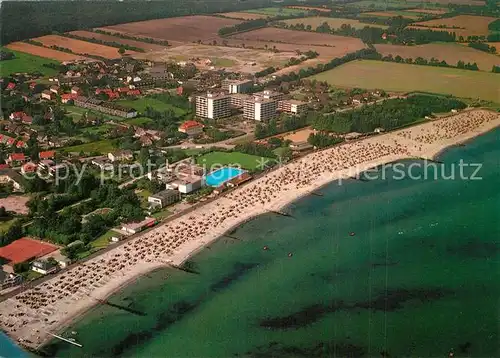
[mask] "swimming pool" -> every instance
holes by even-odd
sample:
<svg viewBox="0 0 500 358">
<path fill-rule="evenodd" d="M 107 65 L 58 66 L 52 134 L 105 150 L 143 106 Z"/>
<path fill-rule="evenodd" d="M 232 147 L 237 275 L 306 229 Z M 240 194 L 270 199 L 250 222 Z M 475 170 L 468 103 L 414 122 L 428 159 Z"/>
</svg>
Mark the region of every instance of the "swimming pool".
<svg viewBox="0 0 500 358">
<path fill-rule="evenodd" d="M 224 167 L 212 172 L 206 176 L 205 181 L 208 186 L 217 187 L 230 180 L 233 178 L 238 176 L 245 172 L 245 171 L 239 168 L 229 167 Z"/>
</svg>

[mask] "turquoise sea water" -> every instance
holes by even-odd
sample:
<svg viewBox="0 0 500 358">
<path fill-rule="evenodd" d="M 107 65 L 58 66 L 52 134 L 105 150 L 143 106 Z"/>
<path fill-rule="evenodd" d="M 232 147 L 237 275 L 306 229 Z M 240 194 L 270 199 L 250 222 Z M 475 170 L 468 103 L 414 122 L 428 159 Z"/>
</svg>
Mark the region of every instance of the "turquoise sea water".
<svg viewBox="0 0 500 358">
<path fill-rule="evenodd" d="M 238 239 L 222 238 L 188 262 L 190 273 L 179 270 L 159 270 L 149 274 L 110 298 L 110 302 L 143 313 L 139 316 L 110 306 L 98 306 L 63 334 L 69 336 L 76 330 L 75 339 L 85 347 L 80 349 L 61 342 L 54 342 L 45 348 L 45 352 L 58 357 L 301 357 L 321 356 L 352 357 L 446 357 L 452 350 L 456 357 L 499 357 L 500 237 L 500 130 L 495 130 L 461 147 L 452 148 L 441 156 L 445 168 L 412 169 L 413 174 L 429 174 L 426 180 L 396 180 L 391 178 L 391 168 L 385 171 L 387 178 L 332 184 L 320 190 L 324 196 L 309 196 L 291 205 L 289 210 L 293 217 L 265 215 L 245 224 L 230 235 Z M 433 173 L 450 174 L 452 165 L 461 161 L 482 163 L 481 180 L 433 180 Z M 476 169 L 467 167 L 463 174 L 470 175 Z M 406 167 L 423 162 L 404 161 Z"/>
<path fill-rule="evenodd" d="M 0 331 L 0 357 L 5 358 L 23 358 L 28 356 L 17 346 L 4 334 Z"/>
<path fill-rule="evenodd" d="M 240 168 L 228 167 L 224 167 L 212 172 L 206 176 L 206 184 L 210 186 L 217 187 L 237 176 L 241 175 L 244 171 Z"/>
</svg>

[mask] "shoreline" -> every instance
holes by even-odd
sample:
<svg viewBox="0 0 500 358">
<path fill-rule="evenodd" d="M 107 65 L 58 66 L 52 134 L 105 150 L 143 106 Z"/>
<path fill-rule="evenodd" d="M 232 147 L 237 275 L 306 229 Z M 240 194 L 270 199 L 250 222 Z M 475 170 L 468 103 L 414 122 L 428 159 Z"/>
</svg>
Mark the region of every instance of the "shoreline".
<svg viewBox="0 0 500 358">
<path fill-rule="evenodd" d="M 374 167 L 397 161 L 416 158 L 434 160 L 450 147 L 470 140 L 500 126 L 500 117 L 498 113 L 480 109 L 466 111 L 433 121 L 347 143 L 310 154 L 268 173 L 190 212 L 134 238 L 129 242 L 92 259 L 91 265 L 83 265 L 73 269 L 77 275 L 82 268 L 103 266 L 135 249 L 139 253 L 148 251 L 139 245 L 146 241 L 150 249 L 152 243 L 167 241 L 173 243 L 170 250 L 163 247 L 122 269 L 110 272 L 95 285 L 88 284 L 57 299 L 51 304 L 59 308 L 49 313 L 44 321 L 34 315 L 38 310 L 29 306 L 17 308 L 19 294 L 0 303 L 1 328 L 11 338 L 31 349 L 38 349 L 53 339 L 45 331 L 59 332 L 76 322 L 101 300 L 105 299 L 149 272 L 170 265 L 181 265 L 192 256 L 237 227 L 263 214 L 273 211 L 279 211 L 312 192 L 335 181 L 348 179 Z M 455 126 L 455 135 L 447 134 L 433 141 L 429 138 L 435 135 L 437 125 L 446 128 L 448 120 L 460 117 Z M 490 118 L 464 131 L 462 121 L 472 113 Z M 200 220 L 194 224 L 202 225 L 208 218 L 216 224 L 205 231 L 183 220 L 192 220 L 197 213 Z M 2 322 L 9 309 L 13 311 L 8 318 L 13 322 L 17 320 L 23 327 L 10 327 Z M 181 232 L 188 230 L 192 238 L 176 245 Z M 63 279 L 57 276 L 47 280 L 48 291 L 54 287 L 49 282 Z M 282 178 L 292 177 L 285 183 L 276 183 Z M 16 315 L 16 311 L 22 313 L 20 319 Z M 354 160 L 349 156 L 355 156 L 360 162 Z M 41 291 L 32 288 L 26 291 Z M 321 163 L 325 168 L 318 168 Z"/>
</svg>

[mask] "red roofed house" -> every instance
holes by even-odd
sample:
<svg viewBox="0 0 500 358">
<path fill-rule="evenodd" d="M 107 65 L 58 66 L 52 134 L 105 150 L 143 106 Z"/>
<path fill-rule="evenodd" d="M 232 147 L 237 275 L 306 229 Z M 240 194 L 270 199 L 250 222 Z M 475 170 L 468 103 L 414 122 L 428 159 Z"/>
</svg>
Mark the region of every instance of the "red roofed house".
<svg viewBox="0 0 500 358">
<path fill-rule="evenodd" d="M 202 133 L 204 127 L 201 123 L 191 120 L 184 122 L 178 129 L 179 132 L 185 133 L 190 136 L 196 135 Z"/>
<path fill-rule="evenodd" d="M 74 100 L 79 96 L 77 95 L 72 93 L 68 94 L 66 93 L 61 95 L 61 102 L 64 104 Z"/>
<path fill-rule="evenodd" d="M 41 98 L 44 99 L 51 100 L 52 98 L 52 92 L 48 90 L 43 90 L 41 94 Z"/>
<path fill-rule="evenodd" d="M 127 87 L 123 87 L 121 88 L 117 88 L 117 92 L 121 93 L 125 93 L 129 91 L 130 89 Z"/>
<path fill-rule="evenodd" d="M 27 146 L 25 142 L 23 141 L 19 141 L 16 143 L 16 147 L 19 148 L 25 148 Z"/>
<path fill-rule="evenodd" d="M 183 93 L 183 87 L 181 86 L 179 87 L 178 87 L 176 91 L 179 96 L 181 96 Z"/>
<path fill-rule="evenodd" d="M 11 146 L 15 144 L 16 140 L 13 138 L 10 137 L 8 138 L 6 143 Z"/>
<path fill-rule="evenodd" d="M 36 172 L 37 168 L 37 166 L 36 164 L 32 162 L 29 162 L 25 164 L 21 167 L 21 173 L 24 174 L 28 173 L 32 173 Z"/>
<path fill-rule="evenodd" d="M 16 112 L 12 112 L 9 116 L 10 119 L 13 120 L 20 120 L 26 115 L 23 111 L 20 111 Z"/>
<path fill-rule="evenodd" d="M 21 120 L 22 122 L 22 123 L 26 124 L 31 125 L 33 121 L 33 118 L 31 116 L 27 115 L 26 115 L 24 116 L 23 116 Z"/>
<path fill-rule="evenodd" d="M 7 159 L 7 161 L 6 159 L 7 164 L 15 163 L 16 164 L 21 164 L 27 161 L 27 159 L 24 153 L 11 153 Z"/>
<path fill-rule="evenodd" d="M 130 90 L 125 93 L 129 96 L 137 96 L 141 94 L 141 91 L 137 89 L 132 89 L 134 90 Z"/>
<path fill-rule="evenodd" d="M 14 83 L 10 82 L 9 82 L 6 88 L 8 90 L 12 90 L 14 89 L 16 85 Z"/>
<path fill-rule="evenodd" d="M 11 167 L 7 164 L 0 164 L 0 170 L 7 169 L 8 169 Z"/>
<path fill-rule="evenodd" d="M 55 157 L 55 151 L 43 151 L 39 153 L 39 159 L 41 160 L 50 159 L 54 159 Z"/>
</svg>

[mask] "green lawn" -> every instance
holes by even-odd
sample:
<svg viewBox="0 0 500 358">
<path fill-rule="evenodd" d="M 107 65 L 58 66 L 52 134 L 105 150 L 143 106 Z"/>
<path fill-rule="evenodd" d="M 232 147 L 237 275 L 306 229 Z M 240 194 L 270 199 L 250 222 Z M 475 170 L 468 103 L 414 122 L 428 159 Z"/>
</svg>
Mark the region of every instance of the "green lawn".
<svg viewBox="0 0 500 358">
<path fill-rule="evenodd" d="M 37 279 L 43 276 L 43 274 L 36 272 L 32 270 L 30 270 L 21 274 L 23 277 L 25 281 L 29 281 Z"/>
<path fill-rule="evenodd" d="M 168 208 L 163 208 L 163 209 L 157 212 L 152 214 L 151 216 L 157 219 L 162 220 L 167 217 L 173 214 L 172 213 Z"/>
<path fill-rule="evenodd" d="M 320 73 L 310 78 L 322 81 L 326 81 L 332 85 L 342 87 L 372 89 L 382 89 L 388 91 L 401 92 L 422 91 L 434 93 L 447 94 L 465 98 L 478 98 L 495 102 L 499 102 L 498 84 L 500 79 L 500 75 L 492 73 L 427 66 L 412 65 L 368 60 L 360 60 L 347 63 L 332 70 Z"/>
<path fill-rule="evenodd" d="M 146 124 L 153 122 L 154 121 L 150 118 L 146 117 L 137 117 L 135 118 L 127 119 L 123 121 L 122 122 L 126 124 L 137 126 L 143 126 Z"/>
<path fill-rule="evenodd" d="M 92 250 L 90 251 L 94 251 L 94 249 L 101 249 L 105 248 L 109 245 L 110 241 L 110 238 L 117 235 L 117 233 L 112 230 L 110 230 L 95 240 L 90 243 Z"/>
<path fill-rule="evenodd" d="M 151 107 L 155 110 L 161 112 L 169 109 L 173 110 L 176 115 L 180 116 L 185 114 L 186 112 L 185 110 L 174 106 L 168 103 L 149 97 L 143 97 L 135 100 L 122 100 L 116 101 L 117 104 L 129 107 L 132 107 L 138 111 L 138 112 L 143 113 L 147 107 Z"/>
<path fill-rule="evenodd" d="M 379 1 L 381 0 L 363 0 L 361 1 L 355 2 L 347 4 L 347 7 L 351 7 L 358 8 L 365 10 L 370 9 L 376 10 L 380 10 L 400 8 L 404 9 L 405 8 L 414 8 L 416 5 L 405 1 L 393 0 Z"/>
<path fill-rule="evenodd" d="M 273 162 L 273 159 L 267 158 L 262 158 L 258 156 L 243 153 L 235 152 L 211 152 L 196 158 L 197 164 L 205 167 L 208 171 L 212 168 L 216 168 L 216 166 L 221 166 L 236 165 L 248 170 L 263 169 L 261 168 L 263 160 L 267 160 L 267 163 Z"/>
<path fill-rule="evenodd" d="M 94 111 L 88 109 L 66 104 L 67 105 L 63 105 L 63 107 L 68 114 L 69 115 L 76 121 L 80 120 L 84 113 L 88 113 L 93 115 L 99 118 L 102 117 L 106 120 L 123 121 L 123 118 L 106 114 L 100 112 Z"/>
<path fill-rule="evenodd" d="M 117 127 L 111 124 L 103 124 L 98 126 L 93 126 L 87 127 L 82 129 L 82 132 L 84 132 L 92 134 L 102 135 L 107 133 Z"/>
<path fill-rule="evenodd" d="M 116 148 L 113 144 L 113 141 L 109 139 L 104 140 L 91 142 L 69 147 L 61 148 L 66 152 L 78 152 L 78 153 L 82 151 L 86 153 L 93 152 L 99 152 L 103 154 L 116 150 Z"/>
<path fill-rule="evenodd" d="M 4 221 L 0 221 L 0 232 L 3 232 L 1 233 L 8 231 L 9 228 L 14 224 L 15 220 L 13 217 L 12 219 Z"/>
<path fill-rule="evenodd" d="M 296 15 L 303 14 L 307 13 L 307 11 L 302 9 L 284 8 L 278 7 L 267 7 L 269 8 L 264 8 L 254 9 L 243 11 L 244 12 L 251 13 L 262 14 L 270 16 L 287 15 Z"/>
<path fill-rule="evenodd" d="M 53 60 L 44 58 L 8 49 L 2 47 L 1 50 L 10 52 L 14 53 L 16 57 L 15 59 L 2 61 L 0 63 L 0 76 L 2 77 L 7 76 L 12 73 L 33 72 L 39 72 L 47 76 L 53 75 L 58 72 L 54 69 L 43 66 L 43 64 L 54 64 L 58 65 L 60 62 Z"/>
<path fill-rule="evenodd" d="M 144 189 L 139 192 L 136 193 L 136 194 L 140 201 L 143 208 L 147 208 L 148 206 L 148 197 L 152 195 L 152 193 L 148 190 Z"/>
</svg>

